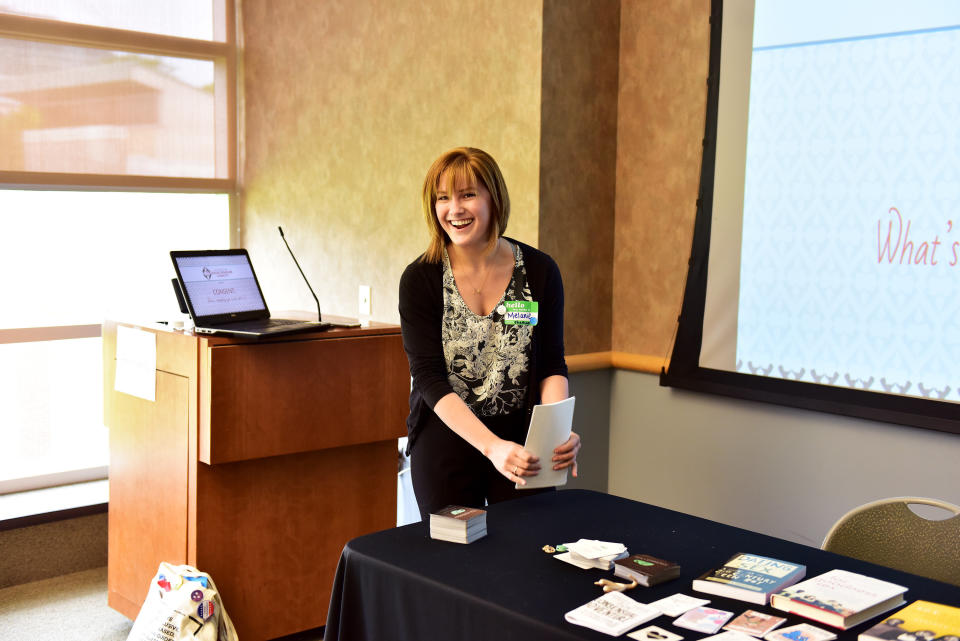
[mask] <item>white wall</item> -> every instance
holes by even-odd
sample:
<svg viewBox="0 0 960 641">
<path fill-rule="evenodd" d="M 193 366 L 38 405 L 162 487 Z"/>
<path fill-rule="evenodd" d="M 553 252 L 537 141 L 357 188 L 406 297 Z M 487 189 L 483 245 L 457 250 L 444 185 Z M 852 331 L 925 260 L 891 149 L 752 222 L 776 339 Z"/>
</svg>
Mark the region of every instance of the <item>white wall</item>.
<svg viewBox="0 0 960 641">
<path fill-rule="evenodd" d="M 657 376 L 620 370 L 613 373 L 611 394 L 608 492 L 816 547 L 833 523 L 849 509 L 877 498 L 912 495 L 938 498 L 960 505 L 960 435 L 880 423 L 660 387 Z"/>
</svg>

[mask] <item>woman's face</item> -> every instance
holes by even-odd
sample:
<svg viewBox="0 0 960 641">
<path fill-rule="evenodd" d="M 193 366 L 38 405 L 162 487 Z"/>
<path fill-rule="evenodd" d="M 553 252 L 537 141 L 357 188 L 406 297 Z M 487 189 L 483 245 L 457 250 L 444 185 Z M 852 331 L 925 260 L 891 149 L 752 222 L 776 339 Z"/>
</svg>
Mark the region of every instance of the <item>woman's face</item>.
<svg viewBox="0 0 960 641">
<path fill-rule="evenodd" d="M 459 247 L 481 249 L 487 246 L 491 221 L 491 197 L 487 189 L 480 183 L 453 185 L 446 172 L 440 177 L 435 209 L 436 216 L 441 227 L 447 234 L 453 244 Z"/>
</svg>

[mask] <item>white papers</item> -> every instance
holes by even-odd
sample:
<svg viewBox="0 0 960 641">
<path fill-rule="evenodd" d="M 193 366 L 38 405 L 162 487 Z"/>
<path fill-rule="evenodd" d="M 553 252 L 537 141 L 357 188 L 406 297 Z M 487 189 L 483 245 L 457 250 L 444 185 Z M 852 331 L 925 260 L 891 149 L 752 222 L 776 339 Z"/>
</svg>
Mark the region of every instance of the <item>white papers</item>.
<svg viewBox="0 0 960 641">
<path fill-rule="evenodd" d="M 553 450 L 569 439 L 571 433 L 575 396 L 553 403 L 534 406 L 524 448 L 540 459 L 541 469 L 536 476 L 524 477 L 525 485 L 515 484 L 516 489 L 530 489 L 563 485 L 567 483 L 568 467 L 558 471 L 552 469 Z"/>
<path fill-rule="evenodd" d="M 621 543 L 615 543 L 596 540 L 581 539 L 574 543 L 565 543 L 568 552 L 555 555 L 554 558 L 571 564 L 584 569 L 611 569 L 614 561 L 626 557 L 628 553 L 626 546 Z"/>
<path fill-rule="evenodd" d="M 124 393 L 151 401 L 156 401 L 156 337 L 154 333 L 131 327 L 117 325 L 115 390 Z"/>
<path fill-rule="evenodd" d="M 679 616 L 689 610 L 710 603 L 708 599 L 695 598 L 680 593 L 678 593 L 651 603 L 650 606 L 657 609 L 665 615 L 675 617 Z"/>
<path fill-rule="evenodd" d="M 638 602 L 620 592 L 609 592 L 565 614 L 565 618 L 568 622 L 586 627 L 613 636 L 618 636 L 660 615 L 659 611 L 647 605 Z"/>
</svg>

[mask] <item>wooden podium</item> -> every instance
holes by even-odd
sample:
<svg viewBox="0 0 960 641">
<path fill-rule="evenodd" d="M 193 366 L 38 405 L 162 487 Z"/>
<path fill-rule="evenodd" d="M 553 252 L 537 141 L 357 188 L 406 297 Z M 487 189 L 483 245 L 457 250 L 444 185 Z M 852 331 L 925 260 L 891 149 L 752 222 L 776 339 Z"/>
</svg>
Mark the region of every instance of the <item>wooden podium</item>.
<svg viewBox="0 0 960 641">
<path fill-rule="evenodd" d="M 341 329 L 254 341 L 206 336 L 108 320 L 103 326 L 105 422 L 110 431 L 108 605 L 132 619 L 137 615 L 160 561 L 192 565 L 214 577 L 241 640 L 252 641 L 271 639 L 324 625 L 337 562 L 345 542 L 357 536 L 396 525 L 397 438 L 405 435 L 409 374 L 398 325 L 373 324 L 363 329 Z M 118 324 L 156 336 L 156 401 L 115 391 Z"/>
</svg>

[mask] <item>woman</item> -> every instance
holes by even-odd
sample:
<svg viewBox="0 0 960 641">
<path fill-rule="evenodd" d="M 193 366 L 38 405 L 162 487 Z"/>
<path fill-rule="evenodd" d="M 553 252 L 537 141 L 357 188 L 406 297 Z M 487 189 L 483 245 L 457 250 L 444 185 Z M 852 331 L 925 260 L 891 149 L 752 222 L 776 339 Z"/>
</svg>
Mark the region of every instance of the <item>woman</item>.
<svg viewBox="0 0 960 641">
<path fill-rule="evenodd" d="M 548 255 L 503 235 L 510 214 L 509 196 L 497 163 L 487 153 L 475 148 L 456 148 L 440 156 L 429 169 L 423 185 L 423 209 L 432 238 L 428 250 L 405 269 L 400 284 L 399 307 L 403 338 L 413 380 L 407 424 L 413 486 L 422 518 L 427 521 L 430 513 L 452 504 L 477 507 L 524 495 L 514 487 L 538 473 L 544 463 L 520 445 L 525 439 L 531 408 L 538 403 L 550 403 L 568 398 L 568 384 L 563 345 L 563 287 L 558 267 Z M 580 437 L 574 432 L 566 442 L 557 447 L 549 464 L 555 469 L 571 468 L 576 477 Z M 506 323 L 506 306 L 516 301 L 536 301 L 539 313 L 526 324 Z"/>
</svg>

